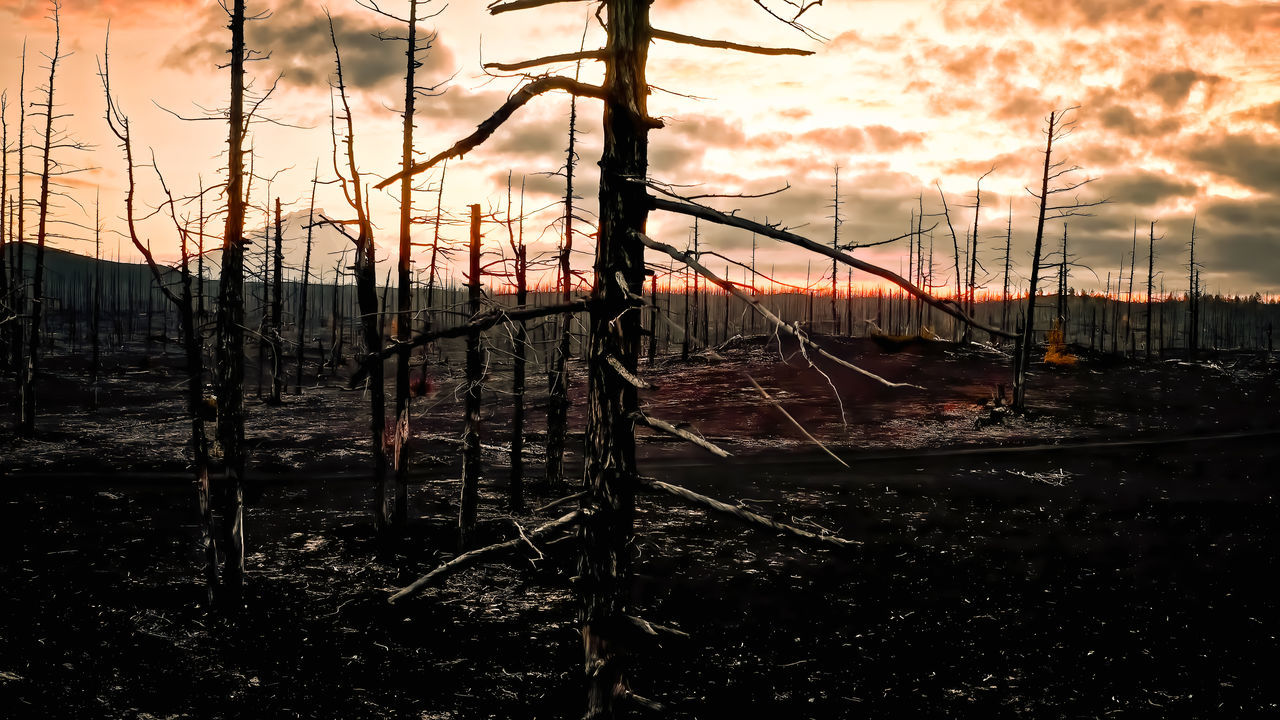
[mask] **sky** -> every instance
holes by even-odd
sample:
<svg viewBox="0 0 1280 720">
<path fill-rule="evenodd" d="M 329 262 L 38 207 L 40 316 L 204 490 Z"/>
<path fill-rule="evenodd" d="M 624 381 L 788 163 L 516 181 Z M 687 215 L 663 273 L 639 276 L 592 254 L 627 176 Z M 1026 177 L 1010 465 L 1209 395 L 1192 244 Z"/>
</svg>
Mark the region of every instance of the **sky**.
<svg viewBox="0 0 1280 720">
<path fill-rule="evenodd" d="M 782 193 L 714 200 L 716 207 L 784 226 L 824 244 L 833 241 L 834 168 L 839 166 L 840 243 L 871 243 L 902 235 L 921 203 L 932 231 L 935 283 L 951 285 L 952 238 L 940 213 L 942 190 L 961 244 L 974 226 L 975 182 L 986 172 L 978 223 L 980 282 L 998 292 L 1011 214 L 1013 285 L 1027 284 L 1037 208 L 1027 189 L 1038 187 L 1048 113 L 1073 107 L 1074 130 L 1055 147 L 1054 158 L 1080 168 L 1063 181 L 1092 180 L 1077 191 L 1081 202 L 1109 201 L 1067 221 L 1074 289 L 1100 290 L 1129 263 L 1137 223 L 1139 286 L 1145 281 L 1148 225 L 1155 220 L 1157 288 L 1185 291 L 1192 217 L 1204 285 L 1210 292 L 1280 293 L 1280 54 L 1280 3 L 1239 0 L 827 0 L 802 16 L 818 41 L 776 21 L 750 0 L 654 0 L 653 26 L 715 39 L 812 50 L 812 57 L 771 57 L 656 42 L 649 53 L 650 112 L 666 124 L 650 134 L 650 176 L 694 194 Z M 61 8 L 62 52 L 55 79 L 56 129 L 92 148 L 56 150 L 55 161 L 82 170 L 62 178 L 66 195 L 57 199 L 54 246 L 91 254 L 96 195 L 109 254 L 138 257 L 119 236 L 124 210 L 124 159 L 106 124 L 99 70 L 109 23 L 112 89 L 132 125 L 139 178 L 139 216 L 150 214 L 164 199 L 150 166 L 153 157 L 176 196 L 224 182 L 226 127 L 217 114 L 228 99 L 226 12 L 208 0 L 64 0 Z M 250 0 L 249 45 L 265 55 L 248 68 L 256 92 L 276 84 L 251 132 L 255 175 L 249 228 L 261 228 L 268 198 L 280 197 L 291 215 L 287 262 L 300 268 L 302 227 L 316 166 L 322 183 L 333 178 L 329 116 L 334 63 L 322 3 L 311 0 Z M 415 151 L 428 158 L 467 134 L 527 78 L 509 73 L 486 74 L 481 62 L 521 60 L 602 45 L 593 2 L 570 2 L 490 17 L 480 0 L 432 1 L 423 28 L 436 34 L 418 77 L 440 89 L 419 101 Z M 518 206 L 522 182 L 530 257 L 549 261 L 561 233 L 555 201 L 562 196 L 569 98 L 554 93 L 534 99 L 479 148 L 448 165 L 442 207 L 459 219 L 471 202 L 505 218 L 509 172 Z M 395 25 L 351 0 L 329 0 L 351 94 L 359 167 L 373 181 L 398 170 L 405 45 L 374 36 Z M 27 104 L 42 102 L 54 34 L 47 0 L 0 0 L 0 87 L 8 91 L 9 188 L 15 185 L 19 73 L 25 40 Z M 759 237 L 756 267 L 788 282 L 830 285 L 830 262 Z M 577 192 L 583 217 L 594 217 L 601 104 L 580 100 Z M 395 258 L 398 207 L 394 195 L 375 191 L 372 205 L 380 256 Z M 749 264 L 754 240 L 748 232 L 703 226 L 701 246 Z M 691 224 L 683 217 L 653 213 L 648 234 L 681 248 L 690 242 Z M 153 216 L 140 224 L 161 259 L 178 255 L 173 225 Z M 905 273 L 907 246 L 903 241 L 855 251 L 862 258 Z M 414 214 L 433 215 L 439 172 L 420 175 Z M 321 184 L 315 204 L 333 218 L 352 216 L 335 185 Z M 329 232 L 316 263 L 331 269 L 348 243 Z M 487 223 L 485 245 L 496 259 L 508 236 L 496 223 Z M 1045 229 L 1047 251 L 1060 247 L 1064 221 L 1050 220 Z M 589 240 L 578 238 L 575 268 L 590 268 Z M 580 77 L 598 83 L 600 63 L 585 63 Z M 383 10 L 404 15 L 404 0 L 379 0 Z M 466 228 L 450 223 L 443 237 L 460 242 Z M 27 145 L 34 145 L 38 118 L 28 118 Z M 430 242 L 430 226 L 415 229 L 415 242 Z M 706 264 L 723 273 L 726 262 L 711 256 Z M 572 76 L 572 63 L 547 68 Z M 787 0 L 766 0 L 782 14 Z M 29 149 L 29 169 L 41 156 Z"/>
</svg>

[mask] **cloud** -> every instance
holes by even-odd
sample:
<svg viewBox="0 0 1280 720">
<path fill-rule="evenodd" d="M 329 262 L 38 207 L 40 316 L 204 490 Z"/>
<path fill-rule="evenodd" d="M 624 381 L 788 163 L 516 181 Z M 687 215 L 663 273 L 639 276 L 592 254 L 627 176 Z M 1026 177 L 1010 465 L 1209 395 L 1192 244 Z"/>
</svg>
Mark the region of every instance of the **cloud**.
<svg viewBox="0 0 1280 720">
<path fill-rule="evenodd" d="M 1099 114 L 1099 119 L 1104 127 L 1130 137 L 1138 138 L 1143 137 L 1157 137 L 1175 133 L 1180 129 L 1181 123 L 1176 117 L 1166 116 L 1158 120 L 1150 120 L 1138 117 L 1129 107 L 1122 105 L 1111 105 L 1104 108 Z"/>
<path fill-rule="evenodd" d="M 1152 76 L 1147 84 L 1147 90 L 1160 98 L 1166 108 L 1170 109 L 1181 106 L 1187 99 L 1194 85 L 1198 82 L 1204 82 L 1213 85 L 1224 80 L 1219 75 L 1205 74 L 1187 68 L 1183 70 L 1159 72 Z"/>
<path fill-rule="evenodd" d="M 1194 139 L 1193 147 L 1185 152 L 1185 156 L 1197 166 L 1221 176 L 1229 178 L 1246 187 L 1272 194 L 1280 193 L 1280 143 L 1261 141 L 1254 136 L 1235 134 L 1226 134 L 1216 137 L 1199 137 Z"/>
<path fill-rule="evenodd" d="M 1146 207 L 1157 205 L 1168 200 L 1184 197 L 1194 197 L 1197 192 L 1197 185 L 1184 181 L 1166 173 L 1139 170 L 1134 172 L 1109 174 L 1098 180 L 1095 194 L 1101 197 L 1105 197 L 1118 204 L 1126 204 Z"/>
<path fill-rule="evenodd" d="M 283 85 L 313 88 L 326 88 L 335 70 L 327 17 L 305 0 L 285 0 L 273 8 L 268 16 L 246 24 L 246 46 L 265 56 L 264 63 L 270 75 L 284 73 Z M 333 24 L 343 62 L 344 79 L 349 89 L 366 90 L 403 82 L 405 67 L 403 42 L 395 40 L 381 41 L 376 35 L 384 31 L 392 35 L 403 34 L 403 29 L 393 27 L 370 14 L 358 15 L 334 15 Z M 215 8 L 198 34 L 203 39 L 176 48 L 165 57 L 165 65 L 193 70 L 224 63 L 229 40 L 225 29 L 226 17 L 220 8 Z M 424 65 L 417 70 L 418 84 L 426 86 L 445 79 L 455 70 L 456 61 L 450 49 L 437 37 L 430 48 L 419 55 Z"/>
</svg>

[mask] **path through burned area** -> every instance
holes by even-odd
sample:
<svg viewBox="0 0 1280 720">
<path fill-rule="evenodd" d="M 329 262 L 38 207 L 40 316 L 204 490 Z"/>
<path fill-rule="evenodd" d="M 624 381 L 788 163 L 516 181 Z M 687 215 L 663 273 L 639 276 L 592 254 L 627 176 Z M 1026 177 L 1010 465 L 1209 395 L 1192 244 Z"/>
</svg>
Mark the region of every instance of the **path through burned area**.
<svg viewBox="0 0 1280 720">
<path fill-rule="evenodd" d="M 1277 653 L 1277 602 L 1270 590 L 1280 526 L 1274 471 L 1280 455 L 1272 398 L 1276 371 L 1266 359 L 1225 357 L 1209 367 L 1084 364 L 1067 372 L 1039 372 L 1029 397 L 1041 399 L 1041 416 L 975 432 L 979 404 L 1006 373 L 1004 361 L 969 351 L 864 357 L 870 370 L 930 386 L 930 394 L 893 395 L 828 371 L 844 397 L 847 425 L 841 423 L 831 388 L 799 359 L 756 346 L 725 351 L 723 364 L 658 367 L 646 410 L 724 440 L 736 457 L 722 462 L 652 437 L 643 446 L 642 472 L 810 529 L 826 528 L 861 543 L 847 550 L 815 549 L 690 511 L 662 496 L 644 496 L 639 505 L 635 614 L 690 634 L 634 639 L 633 687 L 667 704 L 673 717 L 946 717 L 1239 716 L 1274 711 L 1280 698 L 1264 675 Z M 249 598 L 238 625 L 202 612 L 194 494 L 171 458 L 129 474 L 122 459 L 48 466 L 16 454 L 0 485 L 0 519 L 9 540 L 0 587 L 0 703 L 19 717 L 575 717 L 581 713 L 581 647 L 575 621 L 573 540 L 523 550 L 513 567 L 494 563 L 455 577 L 405 606 L 387 606 L 386 593 L 453 556 L 457 471 L 446 447 L 417 475 L 408 537 L 385 545 L 374 540 L 369 512 L 372 490 L 356 473 L 361 458 L 324 462 L 329 442 L 344 450 L 345 417 L 359 438 L 359 413 L 329 406 L 347 392 L 332 389 L 307 411 L 328 417 L 291 456 L 259 451 L 270 480 L 248 512 Z M 795 434 L 741 387 L 746 371 L 853 466 L 847 471 Z M 503 508 L 502 452 L 489 451 L 481 542 L 514 534 Z M 64 461 L 91 454 L 69 423 L 40 442 L 65 448 Z M 456 417 L 441 407 L 431 430 L 448 436 Z M 502 416 L 489 417 L 493 444 L 501 444 Z M 121 447 L 129 463 L 148 453 Z M 542 487 L 530 506 L 553 496 Z"/>
</svg>

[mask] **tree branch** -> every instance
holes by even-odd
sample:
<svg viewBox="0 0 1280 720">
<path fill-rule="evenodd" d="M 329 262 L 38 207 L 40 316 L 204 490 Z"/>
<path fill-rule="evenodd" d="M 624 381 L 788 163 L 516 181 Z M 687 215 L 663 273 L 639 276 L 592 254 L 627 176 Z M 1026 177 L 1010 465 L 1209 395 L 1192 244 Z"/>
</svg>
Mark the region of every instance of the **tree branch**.
<svg viewBox="0 0 1280 720">
<path fill-rule="evenodd" d="M 382 189 L 407 175 L 411 176 L 422 172 L 449 158 L 459 158 L 484 142 L 521 107 L 538 95 L 554 90 L 563 90 L 574 95 L 604 99 L 607 94 L 604 88 L 560 76 L 545 76 L 533 80 L 519 89 L 497 110 L 477 127 L 475 132 L 454 144 L 451 148 L 440 153 L 425 162 L 418 163 L 387 178 L 376 185 L 374 189 Z"/>
<path fill-rule="evenodd" d="M 438 339 L 462 337 L 473 332 L 480 332 L 504 322 L 526 320 L 551 315 L 584 311 L 589 307 L 588 299 L 579 299 L 571 302 L 554 305 L 513 310 L 495 310 L 475 317 L 465 324 L 421 334 L 416 336 L 410 341 L 394 343 L 375 353 L 368 354 L 360 362 L 360 366 L 350 379 L 349 386 L 354 387 L 363 381 L 373 363 L 380 362 L 400 353 L 411 352 L 414 348 L 428 344 Z"/>
<path fill-rule="evenodd" d="M 606 50 L 601 49 L 596 50 L 563 53 L 512 63 L 503 63 L 493 62 L 482 65 L 486 69 L 493 69 L 506 72 L 516 71 L 546 64 L 586 60 L 604 60 L 607 56 Z"/>
<path fill-rule="evenodd" d="M 814 55 L 813 51 L 794 48 L 777 48 L 749 45 L 728 41 L 707 39 L 655 28 L 650 31 L 653 38 L 671 42 L 709 48 L 725 49 L 764 55 L 778 56 L 783 55 L 805 56 Z"/>
<path fill-rule="evenodd" d="M 851 256 L 847 254 L 778 228 L 720 212 L 708 207 L 686 202 L 678 202 L 655 197 L 650 195 L 651 208 L 696 217 L 719 224 L 742 229 L 795 245 L 823 255 L 855 268 L 890 281 L 930 305 L 976 328 L 995 336 L 1013 339 L 1017 335 L 978 322 L 956 307 L 953 301 L 945 301 L 934 297 L 894 272 Z"/>
<path fill-rule="evenodd" d="M 894 382 L 850 363 L 828 352 L 809 339 L 807 335 L 777 316 L 752 297 L 740 290 L 730 282 L 721 279 L 690 256 L 673 247 L 654 240 L 642 234 L 637 234 L 638 240 L 647 247 L 660 251 L 685 264 L 732 295 L 745 302 L 777 327 L 797 339 L 804 345 L 812 349 L 822 356 L 846 368 L 863 375 L 890 388 L 904 388 L 925 389 L 915 384 Z"/>
</svg>

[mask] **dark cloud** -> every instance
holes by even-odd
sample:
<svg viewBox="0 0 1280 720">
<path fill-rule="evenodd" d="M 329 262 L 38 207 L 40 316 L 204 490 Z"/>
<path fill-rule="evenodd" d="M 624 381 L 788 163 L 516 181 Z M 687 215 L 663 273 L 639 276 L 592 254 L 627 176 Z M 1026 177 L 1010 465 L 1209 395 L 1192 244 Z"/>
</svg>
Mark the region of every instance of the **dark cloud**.
<svg viewBox="0 0 1280 720">
<path fill-rule="evenodd" d="M 1156 120 L 1150 120 L 1138 117 L 1129 107 L 1122 105 L 1111 105 L 1104 108 L 1099 114 L 1099 119 L 1104 127 L 1130 137 L 1157 137 L 1177 132 L 1181 126 L 1181 122 L 1176 117 L 1166 116 Z"/>
<path fill-rule="evenodd" d="M 1280 245 L 1280 205 L 1273 202 L 1262 203 L 1251 200 L 1219 200 L 1203 208 L 1199 216 L 1196 245 L 1197 261 L 1205 264 L 1205 275 L 1221 277 L 1229 281 L 1230 287 L 1223 289 L 1260 290 L 1274 293 L 1280 285 L 1280 254 L 1275 251 Z M 1184 244 L 1188 238 L 1184 235 L 1181 240 Z"/>
<path fill-rule="evenodd" d="M 1096 195 L 1110 199 L 1113 203 L 1141 206 L 1152 206 L 1173 198 L 1192 197 L 1197 193 L 1196 185 L 1165 173 L 1138 170 L 1133 172 L 1109 174 L 1099 179 L 1093 191 Z"/>
<path fill-rule="evenodd" d="M 1167 109 L 1171 109 L 1180 106 L 1185 102 L 1196 82 L 1203 82 L 1213 85 L 1223 80 L 1220 76 L 1204 74 L 1190 69 L 1183 70 L 1159 72 L 1152 76 L 1147 84 L 1147 90 L 1159 97 Z"/>
<path fill-rule="evenodd" d="M 264 62 L 268 75 L 283 73 L 286 86 L 326 87 L 335 70 L 327 17 L 303 0 L 286 0 L 271 8 L 270 15 L 246 25 L 246 45 L 268 57 Z M 402 83 L 404 71 L 404 43 L 395 40 L 383 41 L 375 36 L 384 30 L 393 35 L 403 34 L 403 29 L 392 27 L 374 15 L 335 15 L 333 22 L 341 53 L 346 84 L 354 89 L 373 89 L 387 84 Z M 190 69 L 205 68 L 224 63 L 229 40 L 225 28 L 225 13 L 215 6 L 199 35 L 204 39 L 172 51 L 165 59 L 166 65 Z M 420 86 L 442 81 L 455 71 L 455 60 L 451 51 L 438 39 L 420 57 L 424 64 L 417 72 Z"/>
<path fill-rule="evenodd" d="M 1280 102 L 1276 102 L 1265 105 L 1256 106 L 1235 114 L 1239 117 L 1246 119 L 1260 120 L 1280 129 Z"/>
<path fill-rule="evenodd" d="M 1269 193 L 1280 193 L 1280 143 L 1261 141 L 1253 136 L 1233 134 L 1228 134 L 1217 137 L 1195 137 L 1193 146 L 1185 152 L 1186 157 L 1199 167 L 1235 181 L 1244 186 Z"/>
<path fill-rule="evenodd" d="M 1280 6 L 1266 0 L 1233 3 L 1216 0 L 1002 0 L 976 8 L 970 0 L 947 0 L 943 8 L 944 16 L 950 26 L 993 28 L 1009 26 L 1013 20 L 1020 20 L 1039 27 L 1082 27 L 1162 25 L 1177 25 L 1199 34 L 1222 33 L 1256 33 L 1280 27 Z"/>
</svg>

